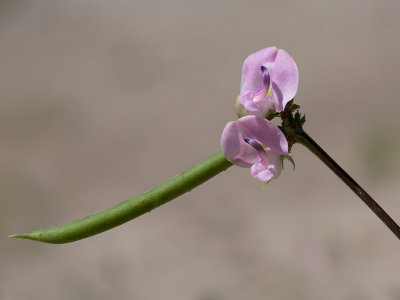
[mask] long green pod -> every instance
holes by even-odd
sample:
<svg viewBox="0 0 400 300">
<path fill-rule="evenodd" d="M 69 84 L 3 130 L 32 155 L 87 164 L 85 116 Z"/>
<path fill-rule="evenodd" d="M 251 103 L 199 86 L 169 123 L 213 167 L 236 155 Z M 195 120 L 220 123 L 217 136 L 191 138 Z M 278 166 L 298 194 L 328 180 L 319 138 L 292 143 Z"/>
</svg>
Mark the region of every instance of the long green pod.
<svg viewBox="0 0 400 300">
<path fill-rule="evenodd" d="M 78 220 L 54 227 L 39 230 L 27 233 L 11 235 L 11 237 L 35 240 L 42 242 L 58 244 L 71 242 L 86 238 L 100 233 L 129 221 L 164 204 L 173 199 L 191 190 L 225 170 L 232 165 L 225 157 L 221 151 L 181 173 L 156 187 L 138 196 L 120 203 L 112 207 Z"/>
</svg>

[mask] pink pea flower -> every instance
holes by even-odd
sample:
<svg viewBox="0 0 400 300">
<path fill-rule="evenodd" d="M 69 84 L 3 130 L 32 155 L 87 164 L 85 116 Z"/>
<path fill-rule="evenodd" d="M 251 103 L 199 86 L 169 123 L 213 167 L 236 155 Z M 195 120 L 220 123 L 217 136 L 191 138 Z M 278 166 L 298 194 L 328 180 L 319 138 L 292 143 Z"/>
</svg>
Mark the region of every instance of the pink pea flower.
<svg viewBox="0 0 400 300">
<path fill-rule="evenodd" d="M 251 175 L 256 178 L 265 183 L 279 176 L 282 166 L 281 155 L 290 156 L 288 152 L 288 143 L 285 136 L 278 127 L 271 122 L 261 117 L 255 116 L 246 116 L 235 121 L 229 122 L 224 129 L 221 138 L 221 144 L 223 152 L 228 161 L 241 167 L 251 167 Z"/>
<path fill-rule="evenodd" d="M 268 47 L 250 55 L 245 60 L 243 65 L 240 95 L 237 101 L 244 106 L 248 115 L 255 115 L 265 117 L 269 111 L 274 111 L 280 112 L 283 111 L 287 103 L 295 97 L 298 87 L 298 78 L 299 78 L 297 66 L 294 60 L 286 51 L 272 47 Z"/>
</svg>

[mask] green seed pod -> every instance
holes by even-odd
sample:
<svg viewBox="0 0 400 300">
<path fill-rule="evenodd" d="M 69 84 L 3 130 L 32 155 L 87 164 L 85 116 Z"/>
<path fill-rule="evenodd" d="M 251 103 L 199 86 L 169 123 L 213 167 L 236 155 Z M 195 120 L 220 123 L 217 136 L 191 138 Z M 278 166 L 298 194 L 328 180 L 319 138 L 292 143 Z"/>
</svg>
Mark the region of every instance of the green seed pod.
<svg viewBox="0 0 400 300">
<path fill-rule="evenodd" d="M 81 219 L 54 227 L 48 228 L 26 233 L 12 235 L 9 237 L 28 239 L 49 243 L 58 244 L 67 243 L 89 237 L 115 227 L 131 220 L 162 205 L 175 198 L 189 191 L 220 173 L 232 165 L 225 157 L 221 151 L 163 183 L 152 189 L 138 196 L 120 203 L 112 207 Z"/>
</svg>

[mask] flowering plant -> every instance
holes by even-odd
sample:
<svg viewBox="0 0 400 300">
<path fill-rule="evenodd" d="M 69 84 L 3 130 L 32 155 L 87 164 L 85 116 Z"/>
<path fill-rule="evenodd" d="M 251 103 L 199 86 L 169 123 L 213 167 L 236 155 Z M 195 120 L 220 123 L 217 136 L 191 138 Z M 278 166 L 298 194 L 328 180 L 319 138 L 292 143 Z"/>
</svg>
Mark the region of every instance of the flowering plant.
<svg viewBox="0 0 400 300">
<path fill-rule="evenodd" d="M 285 50 L 269 47 L 250 55 L 243 64 L 242 77 L 240 88 L 240 95 L 237 100 L 237 110 L 239 119 L 228 123 L 224 128 L 221 139 L 222 151 L 217 153 L 187 170 L 156 187 L 138 196 L 120 203 L 112 207 L 82 219 L 58 226 L 26 233 L 13 235 L 10 237 L 23 238 L 51 243 L 67 243 L 88 237 L 97 234 L 133 219 L 187 192 L 235 164 L 241 167 L 251 167 L 252 176 L 266 183 L 278 177 L 281 171 L 283 158 L 292 160 L 290 152 L 293 145 L 297 143 L 302 144 L 326 164 L 388 227 L 400 240 L 400 228 L 396 223 L 361 186 L 334 161 L 303 129 L 305 118 L 299 111 L 300 106 L 292 102 L 298 87 L 298 73 L 297 66 L 292 57 Z M 279 127 L 270 121 L 278 116 L 282 121 Z"/>
</svg>

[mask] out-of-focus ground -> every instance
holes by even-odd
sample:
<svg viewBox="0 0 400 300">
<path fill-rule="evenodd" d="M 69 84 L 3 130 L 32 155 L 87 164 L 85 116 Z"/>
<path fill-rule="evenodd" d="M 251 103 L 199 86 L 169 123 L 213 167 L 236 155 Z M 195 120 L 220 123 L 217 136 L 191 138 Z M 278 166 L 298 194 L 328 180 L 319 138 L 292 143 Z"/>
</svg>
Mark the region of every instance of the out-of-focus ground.
<svg viewBox="0 0 400 300">
<path fill-rule="evenodd" d="M 235 118 L 233 104 L 239 90 L 242 63 L 247 55 L 264 47 L 274 45 L 285 49 L 296 59 L 300 72 L 300 85 L 296 100 L 307 116 L 306 130 L 375 197 L 396 220 L 400 222 L 400 123 L 398 115 L 400 107 L 400 2 L 395 0 L 313 1 L 23 1 L 1 0 L 0 8 L 0 299 L 175 299 L 214 300 L 237 299 L 381 299 L 400 300 L 400 242 L 338 178 L 300 145 L 294 146 L 295 172 L 289 164 L 280 177 L 262 191 L 262 184 L 249 176 L 249 170 L 233 167 L 191 192 L 127 224 L 92 238 L 66 245 L 52 245 L 6 238 L 9 234 L 28 231 L 70 221 L 108 207 L 145 191 L 219 150 L 220 134 L 225 123 Z"/>
</svg>

